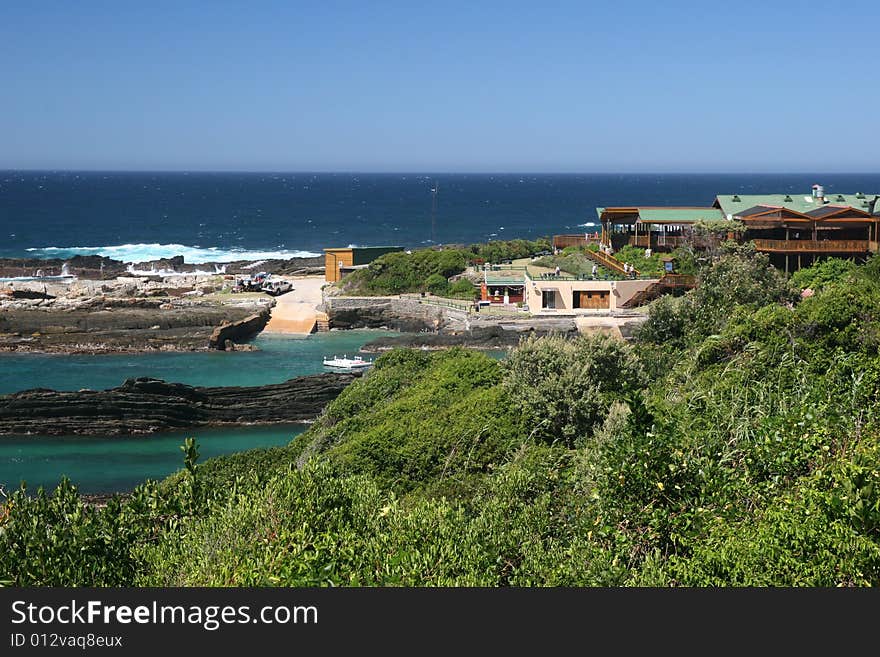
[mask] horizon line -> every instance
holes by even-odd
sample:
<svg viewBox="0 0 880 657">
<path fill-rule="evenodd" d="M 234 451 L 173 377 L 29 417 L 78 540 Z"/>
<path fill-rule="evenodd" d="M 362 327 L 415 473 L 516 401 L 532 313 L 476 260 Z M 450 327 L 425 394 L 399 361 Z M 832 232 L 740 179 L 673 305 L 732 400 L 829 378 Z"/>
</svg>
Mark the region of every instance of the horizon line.
<svg viewBox="0 0 880 657">
<path fill-rule="evenodd" d="M 115 173 L 196 174 L 313 175 L 406 175 L 410 176 L 467 175 L 481 176 L 504 175 L 553 176 L 602 175 L 688 175 L 692 176 L 707 175 L 822 175 L 835 176 L 858 175 L 880 175 L 880 171 L 775 171 L 657 171 L 645 170 L 623 171 L 490 171 L 375 171 L 350 169 L 330 170 L 289 170 L 203 169 L 198 168 L 188 169 L 127 169 L 79 168 L 75 169 L 61 168 L 0 168 L 0 172 L 29 173 Z"/>
</svg>

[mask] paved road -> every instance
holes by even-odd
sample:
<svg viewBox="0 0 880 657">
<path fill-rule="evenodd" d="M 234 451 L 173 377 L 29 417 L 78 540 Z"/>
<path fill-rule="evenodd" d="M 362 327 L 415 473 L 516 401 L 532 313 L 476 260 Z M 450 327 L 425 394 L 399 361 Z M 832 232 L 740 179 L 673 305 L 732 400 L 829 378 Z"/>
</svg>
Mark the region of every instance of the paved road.
<svg viewBox="0 0 880 657">
<path fill-rule="evenodd" d="M 282 277 L 291 282 L 295 288 L 291 291 L 276 298 L 276 305 L 272 308 L 270 319 L 263 332 L 302 335 L 309 335 L 314 329 L 318 314 L 316 307 L 322 302 L 321 288 L 325 283 L 324 276 L 306 276 L 302 277 Z"/>
</svg>

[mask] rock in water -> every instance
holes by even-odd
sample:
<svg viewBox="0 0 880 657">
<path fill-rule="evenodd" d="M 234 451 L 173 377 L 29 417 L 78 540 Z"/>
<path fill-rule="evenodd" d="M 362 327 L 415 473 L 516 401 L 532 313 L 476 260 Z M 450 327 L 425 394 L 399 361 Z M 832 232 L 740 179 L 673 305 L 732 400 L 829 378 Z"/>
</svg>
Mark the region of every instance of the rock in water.
<svg viewBox="0 0 880 657">
<path fill-rule="evenodd" d="M 105 435 L 152 432 L 161 430 L 232 424 L 262 424 L 296 422 L 314 419 L 345 387 L 358 378 L 359 374 L 326 373 L 295 378 L 283 383 L 253 387 L 197 387 L 150 378 L 127 379 L 120 387 L 102 391 L 83 390 L 72 392 L 38 389 L 0 396 L 0 434 L 85 435 Z"/>
</svg>

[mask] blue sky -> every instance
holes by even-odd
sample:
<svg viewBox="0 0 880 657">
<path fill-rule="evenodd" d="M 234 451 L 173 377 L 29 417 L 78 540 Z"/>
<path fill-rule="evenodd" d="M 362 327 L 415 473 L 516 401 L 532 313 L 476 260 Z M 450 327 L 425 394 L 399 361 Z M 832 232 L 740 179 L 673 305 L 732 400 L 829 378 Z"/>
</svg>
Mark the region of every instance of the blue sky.
<svg viewBox="0 0 880 657">
<path fill-rule="evenodd" d="M 200 170 L 497 172 L 875 172 L 880 170 L 880 82 L 878 78 L 880 3 L 856 1 L 839 6 L 805 2 L 667 2 L 620 0 L 612 2 L 439 2 L 37 2 L 0 5 L 0 168 Z"/>
</svg>

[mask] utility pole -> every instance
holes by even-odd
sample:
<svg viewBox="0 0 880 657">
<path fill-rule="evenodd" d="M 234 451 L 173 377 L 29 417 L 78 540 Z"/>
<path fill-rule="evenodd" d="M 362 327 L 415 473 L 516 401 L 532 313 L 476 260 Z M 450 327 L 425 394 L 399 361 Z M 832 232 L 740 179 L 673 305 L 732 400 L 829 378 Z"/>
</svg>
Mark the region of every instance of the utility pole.
<svg viewBox="0 0 880 657">
<path fill-rule="evenodd" d="M 432 244 L 436 244 L 436 218 L 437 196 L 439 189 L 439 182 L 435 181 L 433 188 L 431 190 L 432 197 L 431 220 L 431 240 Z"/>
</svg>

